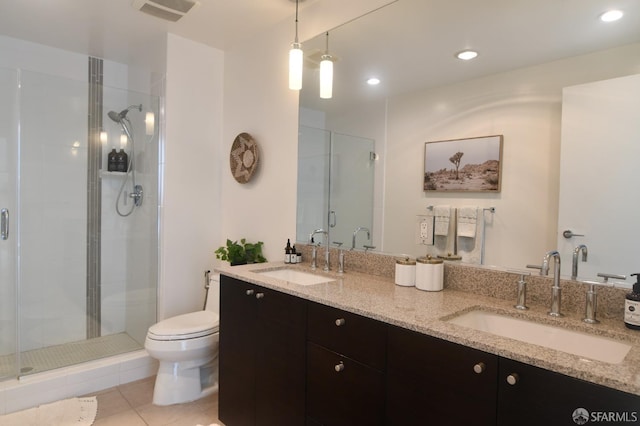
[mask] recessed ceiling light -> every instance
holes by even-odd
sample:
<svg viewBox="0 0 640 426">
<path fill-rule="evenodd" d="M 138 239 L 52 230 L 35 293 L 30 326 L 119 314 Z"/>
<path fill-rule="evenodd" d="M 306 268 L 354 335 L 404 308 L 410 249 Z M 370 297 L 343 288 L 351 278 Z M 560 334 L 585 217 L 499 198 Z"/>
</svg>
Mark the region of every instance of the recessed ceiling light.
<svg viewBox="0 0 640 426">
<path fill-rule="evenodd" d="M 610 10 L 600 15 L 600 19 L 605 22 L 612 22 L 621 19 L 624 14 L 622 11 L 618 10 Z"/>
<path fill-rule="evenodd" d="M 478 56 L 478 52 L 471 50 L 465 50 L 456 54 L 456 58 L 463 60 L 468 60 L 476 58 Z"/>
<path fill-rule="evenodd" d="M 378 85 L 380 83 L 380 79 L 379 79 L 375 77 L 372 77 L 367 80 L 367 84 L 372 85 Z"/>
</svg>

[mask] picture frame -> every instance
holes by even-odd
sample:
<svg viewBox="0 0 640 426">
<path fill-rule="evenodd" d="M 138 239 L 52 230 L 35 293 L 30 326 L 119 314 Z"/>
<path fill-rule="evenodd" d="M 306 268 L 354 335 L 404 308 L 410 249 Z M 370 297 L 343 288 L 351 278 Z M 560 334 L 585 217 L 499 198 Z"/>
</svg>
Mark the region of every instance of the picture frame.
<svg viewBox="0 0 640 426">
<path fill-rule="evenodd" d="M 502 181 L 502 167 L 503 135 L 490 135 L 470 138 L 425 142 L 423 186 L 424 192 L 500 192 Z"/>
</svg>

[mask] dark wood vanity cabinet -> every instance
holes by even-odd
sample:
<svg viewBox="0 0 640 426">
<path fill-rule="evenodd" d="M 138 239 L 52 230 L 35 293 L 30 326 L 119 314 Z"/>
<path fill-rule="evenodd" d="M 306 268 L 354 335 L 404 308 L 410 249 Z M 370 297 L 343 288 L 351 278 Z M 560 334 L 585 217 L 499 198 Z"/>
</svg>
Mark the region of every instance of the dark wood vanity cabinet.
<svg viewBox="0 0 640 426">
<path fill-rule="evenodd" d="M 305 425 L 306 304 L 305 300 L 222 275 L 220 285 L 219 416 L 224 423 L 231 426 L 260 425 Z"/>
<path fill-rule="evenodd" d="M 581 408 L 587 411 L 589 423 L 616 424 L 640 424 L 640 397 L 497 356 L 488 353 L 268 289 L 221 275 L 220 329 L 219 416 L 227 426 L 273 425 L 282 426 L 361 426 L 377 425 L 400 426 L 423 425 L 575 425 L 574 411 Z M 604 421 L 602 416 L 616 416 L 618 422 Z"/>
<path fill-rule="evenodd" d="M 498 379 L 498 415 L 497 424 L 501 426 L 524 425 L 568 425 L 584 424 L 573 419 L 580 414 L 575 410 L 584 409 L 587 416 L 588 424 L 594 423 L 611 424 L 633 424 L 640 425 L 640 397 L 536 367 L 500 357 Z"/>
<path fill-rule="evenodd" d="M 309 303 L 308 307 L 307 346 L 307 393 L 306 404 L 308 424 L 329 426 L 384 425 L 386 346 L 387 325 L 378 321 L 319 304 Z"/>
<path fill-rule="evenodd" d="M 498 357 L 494 355 L 402 328 L 390 326 L 388 337 L 388 352 L 386 413 L 387 425 L 403 426 L 416 425 L 461 425 L 465 424 L 492 425 L 496 423 L 496 400 Z"/>
</svg>

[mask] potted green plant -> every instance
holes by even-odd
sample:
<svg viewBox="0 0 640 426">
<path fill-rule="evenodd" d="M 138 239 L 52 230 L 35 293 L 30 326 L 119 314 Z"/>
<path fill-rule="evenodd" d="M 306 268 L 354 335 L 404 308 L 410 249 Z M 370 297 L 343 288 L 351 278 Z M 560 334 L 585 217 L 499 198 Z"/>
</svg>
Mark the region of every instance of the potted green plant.
<svg viewBox="0 0 640 426">
<path fill-rule="evenodd" d="M 224 261 L 228 261 L 231 266 L 254 263 L 262 263 L 267 261 L 262 252 L 263 242 L 259 241 L 256 243 L 249 243 L 243 238 L 239 243 L 236 241 L 226 240 L 226 246 L 222 246 L 215 250 L 216 258 Z"/>
</svg>

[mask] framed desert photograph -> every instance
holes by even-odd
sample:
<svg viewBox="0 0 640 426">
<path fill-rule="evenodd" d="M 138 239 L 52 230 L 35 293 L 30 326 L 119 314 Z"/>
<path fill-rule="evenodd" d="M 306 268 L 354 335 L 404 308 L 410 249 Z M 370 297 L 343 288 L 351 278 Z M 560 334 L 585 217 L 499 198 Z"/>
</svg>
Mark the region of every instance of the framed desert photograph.
<svg viewBox="0 0 640 426">
<path fill-rule="evenodd" d="M 503 135 L 493 135 L 473 138 L 426 142 L 424 160 L 424 180 L 423 185 L 424 191 L 455 192 L 500 192 L 501 186 L 502 153 Z"/>
</svg>

